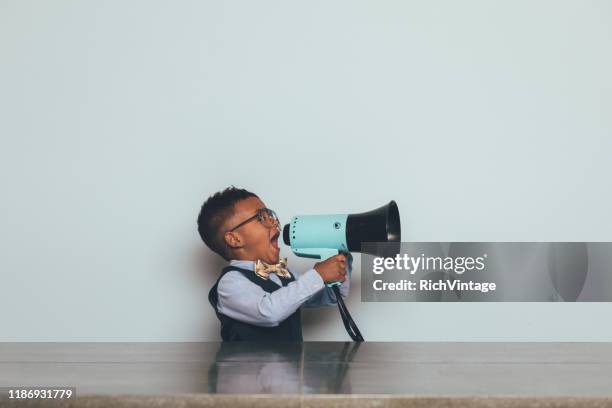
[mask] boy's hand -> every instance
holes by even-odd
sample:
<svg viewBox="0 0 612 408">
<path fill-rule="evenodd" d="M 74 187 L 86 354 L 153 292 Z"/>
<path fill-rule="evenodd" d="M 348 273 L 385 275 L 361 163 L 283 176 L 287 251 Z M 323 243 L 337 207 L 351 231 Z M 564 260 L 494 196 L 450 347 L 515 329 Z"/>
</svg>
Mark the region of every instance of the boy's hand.
<svg viewBox="0 0 612 408">
<path fill-rule="evenodd" d="M 338 254 L 327 259 L 323 261 L 315 263 L 314 269 L 317 271 L 325 283 L 337 282 L 337 281 L 341 282 L 345 280 L 346 270 L 346 256 L 343 254 Z"/>
</svg>

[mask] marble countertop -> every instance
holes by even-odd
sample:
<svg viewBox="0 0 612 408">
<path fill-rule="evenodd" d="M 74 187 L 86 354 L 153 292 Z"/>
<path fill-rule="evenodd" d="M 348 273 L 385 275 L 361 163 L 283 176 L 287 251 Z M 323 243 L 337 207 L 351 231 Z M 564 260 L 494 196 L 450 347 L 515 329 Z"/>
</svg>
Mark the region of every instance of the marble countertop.
<svg viewBox="0 0 612 408">
<path fill-rule="evenodd" d="M 344 398 L 354 402 L 379 401 L 377 406 L 393 406 L 394 401 L 471 401 L 495 398 L 506 403 L 527 398 L 539 398 L 540 402 L 574 399 L 612 406 L 612 343 L 485 343 L 337 342 L 305 342 L 301 343 L 255 344 L 251 343 L 0 343 L 0 387 L 55 386 L 76 387 L 77 398 L 90 397 L 90 401 L 107 396 L 131 396 L 150 403 L 152 398 L 183 398 L 198 401 L 216 401 L 217 406 L 225 401 L 232 407 L 246 397 L 251 398 L 249 406 L 256 400 L 268 407 L 271 401 L 299 402 L 300 406 Z"/>
</svg>

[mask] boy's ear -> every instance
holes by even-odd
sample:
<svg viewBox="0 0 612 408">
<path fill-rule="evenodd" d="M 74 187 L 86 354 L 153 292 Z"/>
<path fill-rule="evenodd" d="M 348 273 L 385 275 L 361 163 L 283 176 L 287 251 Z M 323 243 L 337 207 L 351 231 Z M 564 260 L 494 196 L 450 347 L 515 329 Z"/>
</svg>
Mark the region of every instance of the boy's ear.
<svg viewBox="0 0 612 408">
<path fill-rule="evenodd" d="M 225 242 L 229 247 L 234 249 L 242 247 L 243 245 L 242 239 L 239 234 L 232 232 L 227 231 L 229 232 L 225 232 L 224 237 L 223 236 Z"/>
</svg>

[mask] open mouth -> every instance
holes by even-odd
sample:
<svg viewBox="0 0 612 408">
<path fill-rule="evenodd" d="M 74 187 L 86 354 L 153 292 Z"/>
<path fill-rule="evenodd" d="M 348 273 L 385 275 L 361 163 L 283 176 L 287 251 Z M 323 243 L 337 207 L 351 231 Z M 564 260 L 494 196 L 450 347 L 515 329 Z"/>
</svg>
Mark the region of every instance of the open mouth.
<svg viewBox="0 0 612 408">
<path fill-rule="evenodd" d="M 278 239 L 280 235 L 280 233 L 275 233 L 270 240 L 270 242 L 273 248 L 277 250 L 279 250 L 278 241 Z"/>
</svg>

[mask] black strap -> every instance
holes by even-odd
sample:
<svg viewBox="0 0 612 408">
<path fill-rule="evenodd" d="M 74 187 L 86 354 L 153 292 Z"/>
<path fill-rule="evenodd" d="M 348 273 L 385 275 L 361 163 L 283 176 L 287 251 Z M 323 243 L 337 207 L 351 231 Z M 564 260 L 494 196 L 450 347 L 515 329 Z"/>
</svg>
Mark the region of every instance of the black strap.
<svg viewBox="0 0 612 408">
<path fill-rule="evenodd" d="M 364 341 L 364 340 L 357 326 L 353 320 L 343 300 L 339 289 L 339 285 L 333 285 L 332 289 L 336 297 L 339 310 L 346 330 L 349 335 L 353 341 L 360 342 Z"/>
</svg>

